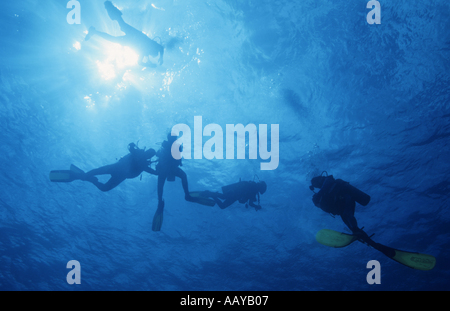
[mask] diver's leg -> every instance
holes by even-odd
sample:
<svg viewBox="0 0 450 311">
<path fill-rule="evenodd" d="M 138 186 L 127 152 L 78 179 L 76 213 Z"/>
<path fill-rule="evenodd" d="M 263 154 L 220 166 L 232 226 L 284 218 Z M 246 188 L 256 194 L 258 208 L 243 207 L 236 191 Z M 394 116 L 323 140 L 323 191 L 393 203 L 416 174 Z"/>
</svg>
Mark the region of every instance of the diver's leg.
<svg viewBox="0 0 450 311">
<path fill-rule="evenodd" d="M 189 192 L 187 176 L 185 172 L 181 169 L 178 167 L 176 171 L 175 176 L 180 178 L 182 182 L 182 186 L 185 194 L 185 200 L 192 202 L 196 202 L 196 198 L 192 197 Z"/>
<path fill-rule="evenodd" d="M 392 249 L 376 242 L 371 239 L 368 234 L 358 227 L 356 219 L 354 216 L 355 208 L 356 203 L 355 202 L 350 195 L 346 195 L 345 200 L 345 206 L 344 211 L 341 217 L 344 222 L 352 231 L 355 236 L 361 241 L 383 253 L 388 257 L 392 257 L 395 255 L 395 251 Z"/>
<path fill-rule="evenodd" d="M 159 176 L 158 174 L 158 182 L 157 187 L 158 201 L 161 202 L 162 200 L 163 192 L 163 188 L 165 183 L 166 177 L 164 174 L 160 174 Z"/>
<path fill-rule="evenodd" d="M 206 190 L 207 191 L 202 191 L 202 196 L 207 197 L 214 198 L 212 199 L 216 198 L 225 199 L 225 198 L 224 194 L 217 192 L 213 192 Z"/>
<path fill-rule="evenodd" d="M 185 194 L 185 200 L 191 202 L 198 202 L 198 199 L 194 197 L 191 196 L 189 192 L 187 176 L 185 172 L 182 169 L 178 168 L 177 169 L 175 175 L 176 176 L 180 178 L 182 182 L 182 186 Z"/>
<path fill-rule="evenodd" d="M 97 187 L 97 188 L 103 192 L 106 192 L 116 187 L 127 178 L 120 177 L 116 175 L 112 175 L 112 176 L 105 184 L 101 183 L 97 180 L 90 181 Z"/>
<path fill-rule="evenodd" d="M 355 208 L 356 204 L 354 200 L 350 195 L 345 195 L 345 204 L 344 211 L 341 217 L 344 222 L 358 239 L 377 249 L 383 246 L 370 239 L 367 233 L 362 230 L 362 229 L 358 227 L 356 219 L 354 216 Z M 381 249 L 378 250 L 382 251 Z"/>
<path fill-rule="evenodd" d="M 157 190 L 158 196 L 158 204 L 157 209 L 153 218 L 152 226 L 152 230 L 155 231 L 160 231 L 163 221 L 164 202 L 162 197 L 163 193 L 163 189 L 165 182 L 167 176 L 159 171 L 158 178 Z"/>
<path fill-rule="evenodd" d="M 112 174 L 114 171 L 114 164 L 110 164 L 112 165 L 108 165 L 97 168 L 87 172 L 86 175 L 87 178 L 92 177 L 96 175 L 103 175 L 108 174 L 112 175 Z"/>
<path fill-rule="evenodd" d="M 343 221 L 347 226 L 354 234 L 360 232 L 360 230 L 358 227 L 356 219 L 354 216 L 355 208 L 356 203 L 355 202 L 351 197 L 350 195 L 346 195 L 345 198 L 345 204 L 343 212 L 341 216 L 341 217 Z"/>
<path fill-rule="evenodd" d="M 344 209 L 344 213 L 341 216 L 342 219 L 347 226 L 358 239 L 364 242 L 373 247 L 377 247 L 377 243 L 376 243 L 370 239 L 366 232 L 359 228 L 358 227 L 356 219 L 352 213 L 345 210 Z"/>
<path fill-rule="evenodd" d="M 96 30 L 94 34 L 99 36 L 104 39 L 113 43 L 123 44 L 124 42 L 124 37 L 126 36 L 113 36 L 103 32 L 97 31 Z"/>
<path fill-rule="evenodd" d="M 117 20 L 119 24 L 121 31 L 125 33 L 126 34 L 133 34 L 135 32 L 140 32 L 140 31 L 128 24 L 121 18 Z"/>
<path fill-rule="evenodd" d="M 213 199 L 220 208 L 223 209 L 227 207 L 225 206 L 224 206 L 223 202 L 216 197 L 212 197 Z"/>
<path fill-rule="evenodd" d="M 182 186 L 185 193 L 185 195 L 189 195 L 188 182 L 186 173 L 182 170 L 183 169 L 178 168 L 175 175 L 180 178 L 182 182 Z"/>
<path fill-rule="evenodd" d="M 237 200 L 227 199 L 227 198 L 223 193 L 206 191 L 203 191 L 202 194 L 203 196 L 212 198 L 221 209 L 225 209 L 226 208 L 235 202 Z"/>
<path fill-rule="evenodd" d="M 233 204 L 236 200 L 230 199 L 225 199 L 223 202 L 216 197 L 213 197 L 213 199 L 216 203 L 221 209 L 224 209 L 228 207 Z"/>
<path fill-rule="evenodd" d="M 85 180 L 89 181 L 95 185 L 98 189 L 104 192 L 111 190 L 117 186 L 127 178 L 121 174 L 118 166 L 116 162 L 116 164 L 106 165 L 90 171 L 85 174 Z M 111 178 L 104 184 L 99 182 L 94 176 L 99 175 L 107 175 L 111 175 Z"/>
</svg>

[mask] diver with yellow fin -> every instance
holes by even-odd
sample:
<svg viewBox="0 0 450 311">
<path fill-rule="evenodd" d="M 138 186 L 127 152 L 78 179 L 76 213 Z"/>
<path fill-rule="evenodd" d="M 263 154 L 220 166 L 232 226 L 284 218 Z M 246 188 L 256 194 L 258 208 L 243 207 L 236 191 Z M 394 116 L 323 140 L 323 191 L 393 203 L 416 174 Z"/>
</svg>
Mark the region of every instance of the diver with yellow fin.
<svg viewBox="0 0 450 311">
<path fill-rule="evenodd" d="M 436 263 L 435 257 L 431 255 L 412 252 L 405 251 L 396 249 L 371 241 L 370 247 L 371 246 L 381 252 L 388 257 L 408 267 L 419 270 L 427 271 L 433 269 Z M 323 245 L 336 248 L 341 248 L 349 245 L 357 240 L 366 244 L 364 240 L 360 239 L 354 235 L 343 233 L 328 229 L 321 229 L 316 235 L 316 240 Z"/>
<path fill-rule="evenodd" d="M 314 194 L 312 198 L 314 205 L 333 215 L 339 215 L 353 234 L 340 233 L 333 230 L 327 229 L 320 230 L 316 236 L 316 240 L 320 243 L 327 246 L 338 248 L 347 246 L 357 240 L 372 247 L 381 252 L 388 257 L 398 262 L 411 268 L 422 270 L 431 270 L 435 266 L 436 260 L 433 256 L 425 254 L 416 253 L 399 250 L 374 242 L 368 234 L 362 230 L 364 228 L 358 228 L 357 222 L 354 216 L 356 202 L 365 207 L 370 201 L 370 196 L 346 182 L 340 179 L 334 179 L 333 176 L 324 172 L 319 176 L 312 178 L 310 189 L 318 188 L 321 190 Z"/>
</svg>

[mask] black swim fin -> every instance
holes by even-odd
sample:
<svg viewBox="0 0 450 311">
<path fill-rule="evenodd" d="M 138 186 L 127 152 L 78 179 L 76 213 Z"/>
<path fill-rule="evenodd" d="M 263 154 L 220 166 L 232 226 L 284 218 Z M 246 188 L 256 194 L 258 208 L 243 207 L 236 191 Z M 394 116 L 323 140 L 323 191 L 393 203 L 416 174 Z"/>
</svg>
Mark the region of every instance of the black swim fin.
<svg viewBox="0 0 450 311">
<path fill-rule="evenodd" d="M 216 204 L 214 200 L 212 199 L 210 199 L 205 196 L 203 191 L 196 191 L 188 193 L 190 194 L 190 195 L 193 199 L 194 200 L 190 202 L 192 202 L 207 206 L 213 206 Z"/>
<path fill-rule="evenodd" d="M 158 204 L 158 207 L 156 212 L 155 212 L 152 224 L 152 230 L 155 231 L 160 231 L 162 226 L 163 220 L 164 201 L 160 201 Z"/>
<path fill-rule="evenodd" d="M 75 180 L 78 180 L 83 179 L 85 172 L 72 164 L 70 168 L 70 170 L 54 170 L 50 172 L 49 177 L 52 182 L 71 182 Z"/>
<path fill-rule="evenodd" d="M 436 258 L 430 255 L 405 251 L 394 249 L 375 242 L 373 247 L 388 257 L 408 267 L 415 269 L 427 271 L 433 269 L 436 263 Z M 355 236 L 350 234 L 343 233 L 328 229 L 321 229 L 316 235 L 316 240 L 321 244 L 332 247 L 344 247 L 359 239 Z"/>
<path fill-rule="evenodd" d="M 70 182 L 74 180 L 75 180 L 75 178 L 72 171 L 68 170 L 52 170 L 49 175 L 50 181 L 55 182 Z"/>
</svg>

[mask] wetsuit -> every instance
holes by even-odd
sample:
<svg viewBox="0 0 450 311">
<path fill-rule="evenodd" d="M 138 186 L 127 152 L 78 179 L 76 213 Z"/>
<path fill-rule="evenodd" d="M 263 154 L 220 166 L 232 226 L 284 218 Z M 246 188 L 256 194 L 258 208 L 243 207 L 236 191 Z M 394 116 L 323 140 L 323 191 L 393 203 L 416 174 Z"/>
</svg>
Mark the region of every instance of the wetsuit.
<svg viewBox="0 0 450 311">
<path fill-rule="evenodd" d="M 117 162 L 113 164 L 94 169 L 86 173 L 84 179 L 91 182 L 100 190 L 105 192 L 114 188 L 126 179 L 131 179 L 137 177 L 144 171 L 152 174 L 156 174 L 156 171 L 149 167 L 151 157 L 156 153 L 152 148 L 146 151 L 136 148 L 134 149 L 130 149 L 130 153 L 122 158 Z M 95 175 L 104 175 L 107 174 L 111 175 L 111 178 L 104 184 L 99 182 Z"/>
<path fill-rule="evenodd" d="M 231 205 L 235 202 L 238 201 L 243 204 L 248 202 L 249 205 L 253 207 L 257 210 L 261 209 L 261 206 L 259 204 L 259 186 L 256 182 L 250 181 L 240 181 L 240 182 L 226 186 L 222 187 L 222 193 L 218 193 L 207 192 L 207 195 L 212 198 L 221 209 L 224 209 Z M 258 200 L 258 205 L 253 204 Z"/>
</svg>

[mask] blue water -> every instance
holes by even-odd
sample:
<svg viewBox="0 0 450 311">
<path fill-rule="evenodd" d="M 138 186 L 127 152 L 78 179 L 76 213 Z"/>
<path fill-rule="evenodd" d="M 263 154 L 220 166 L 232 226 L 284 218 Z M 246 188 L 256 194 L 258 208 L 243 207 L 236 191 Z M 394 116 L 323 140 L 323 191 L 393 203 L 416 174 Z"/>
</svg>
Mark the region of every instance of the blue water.
<svg viewBox="0 0 450 311">
<path fill-rule="evenodd" d="M 172 49 L 166 49 L 163 65 L 154 69 L 107 63 L 111 46 L 99 37 L 84 42 L 85 31 L 91 26 L 114 35 L 121 35 L 118 25 L 107 16 L 102 1 L 81 1 L 81 25 L 66 23 L 66 1 L 6 1 L 0 14 L 0 136 L 1 140 L 0 203 L 0 290 L 221 290 L 450 290 L 449 138 L 450 134 L 450 4 L 446 1 L 381 1 L 381 24 L 368 25 L 366 1 L 169 0 L 156 2 L 115 0 L 126 22 L 165 44 L 178 37 Z M 139 141 L 139 146 L 158 149 L 173 125 L 183 122 L 193 129 L 194 115 L 203 117 L 203 125 L 214 123 L 225 129 L 226 124 L 279 124 L 280 163 L 276 170 L 260 171 L 261 160 L 183 160 L 183 169 L 188 175 L 190 189 L 219 191 L 221 186 L 258 177 L 269 185 L 261 200 L 262 210 L 256 211 L 237 203 L 224 210 L 185 202 L 180 180 L 165 183 L 164 195 L 166 203 L 162 231 L 153 233 L 150 226 L 157 206 L 156 177 L 148 174 L 126 182 L 104 194 L 88 182 L 50 183 L 48 175 L 51 170 L 68 169 L 71 162 L 85 170 L 113 163 L 127 152 L 127 144 Z M 334 218 L 312 205 L 309 180 L 324 170 L 355 185 L 373 198 L 367 207 L 357 206 L 355 217 L 375 241 L 400 249 L 430 254 L 438 259 L 432 271 L 413 270 L 358 242 L 338 250 L 316 243 L 315 234 L 323 228 L 349 232 L 339 217 Z M 68 285 L 66 263 L 76 259 L 81 264 L 81 284 Z M 366 263 L 377 259 L 381 266 L 381 284 L 368 285 Z"/>
</svg>

